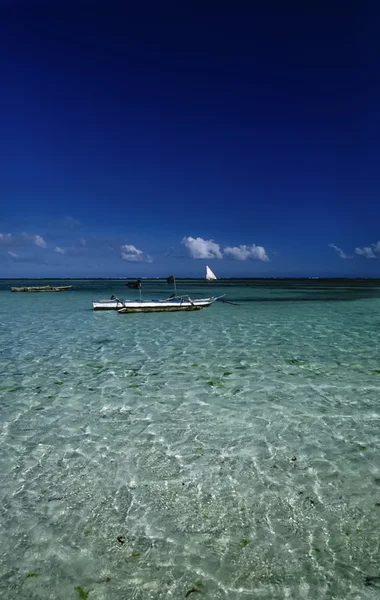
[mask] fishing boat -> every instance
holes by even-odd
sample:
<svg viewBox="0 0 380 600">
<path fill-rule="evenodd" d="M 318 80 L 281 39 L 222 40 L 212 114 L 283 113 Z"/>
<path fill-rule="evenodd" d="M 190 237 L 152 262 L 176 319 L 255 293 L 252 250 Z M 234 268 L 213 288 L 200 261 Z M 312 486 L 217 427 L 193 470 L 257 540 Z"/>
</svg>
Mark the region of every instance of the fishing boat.
<svg viewBox="0 0 380 600">
<path fill-rule="evenodd" d="M 52 286 L 46 285 L 48 286 L 24 287 L 11 287 L 11 291 L 14 292 L 61 292 L 69 290 L 73 286 Z"/>
<path fill-rule="evenodd" d="M 132 300 L 123 302 L 123 306 L 117 310 L 121 314 L 151 312 L 165 312 L 201 310 L 210 306 L 223 295 L 200 299 L 191 299 L 189 296 L 175 297 L 162 300 L 150 300 L 134 301 Z"/>
<path fill-rule="evenodd" d="M 109 299 L 100 300 L 92 302 L 94 310 L 117 310 L 121 314 L 131 313 L 154 312 L 192 311 L 209 307 L 217 300 L 225 295 L 212 296 L 214 297 L 193 299 L 188 296 L 175 296 L 167 299 L 139 300 L 123 300 L 113 297 Z"/>
<path fill-rule="evenodd" d="M 206 265 L 206 280 L 210 281 L 214 280 L 217 280 L 217 278 L 211 269 Z"/>
<path fill-rule="evenodd" d="M 170 276 L 166 282 L 174 285 L 174 294 L 168 298 L 160 299 L 143 300 L 141 296 L 141 279 L 125 284 L 132 289 L 138 289 L 140 293 L 140 300 L 120 299 L 113 296 L 109 299 L 93 301 L 92 304 L 94 310 L 117 310 L 121 314 L 133 313 L 162 312 L 187 311 L 201 310 L 210 306 L 216 301 L 224 296 L 224 294 L 210 297 L 194 299 L 187 295 L 181 296 L 177 295 L 176 281 L 174 276 Z"/>
</svg>

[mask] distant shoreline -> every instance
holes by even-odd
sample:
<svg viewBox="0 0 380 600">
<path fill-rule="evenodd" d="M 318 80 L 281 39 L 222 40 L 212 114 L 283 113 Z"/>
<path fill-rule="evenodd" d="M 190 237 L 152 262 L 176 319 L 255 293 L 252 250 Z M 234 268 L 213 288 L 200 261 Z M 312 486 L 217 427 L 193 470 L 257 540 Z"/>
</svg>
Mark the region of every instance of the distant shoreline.
<svg viewBox="0 0 380 600">
<path fill-rule="evenodd" d="M 312 282 L 335 281 L 380 281 L 380 277 L 305 277 L 307 276 L 299 277 L 225 277 L 219 277 L 216 281 L 210 282 L 200 277 L 176 277 L 176 281 L 197 281 L 213 285 L 228 281 L 305 281 Z M 135 280 L 136 276 L 124 277 L 42 277 L 8 277 L 0 277 L 0 281 L 124 281 Z M 166 281 L 167 277 L 140 277 L 144 281 Z"/>
</svg>

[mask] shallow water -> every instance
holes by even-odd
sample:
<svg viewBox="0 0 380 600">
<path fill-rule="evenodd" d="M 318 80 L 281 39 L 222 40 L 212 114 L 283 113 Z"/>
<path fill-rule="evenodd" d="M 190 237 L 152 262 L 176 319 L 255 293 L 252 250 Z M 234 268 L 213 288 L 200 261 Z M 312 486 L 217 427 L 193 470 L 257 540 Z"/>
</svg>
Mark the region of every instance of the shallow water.
<svg viewBox="0 0 380 600">
<path fill-rule="evenodd" d="M 239 306 L 217 303 L 207 310 L 190 313 L 120 315 L 115 312 L 92 312 L 90 300 L 115 296 L 135 297 L 120 281 L 73 281 L 74 290 L 59 294 L 11 294 L 8 288 L 18 282 L 0 282 L 0 409 L 1 413 L 0 494 L 0 594 L 3 599 L 73 600 L 86 597 L 90 600 L 156 600 L 184 598 L 188 591 L 192 599 L 376 599 L 380 591 L 380 573 L 379 550 L 380 492 L 380 282 L 336 282 L 316 281 L 299 282 L 179 282 L 179 290 L 195 296 L 223 292 Z M 166 296 L 172 291 L 162 282 L 147 282 L 146 297 Z"/>
</svg>

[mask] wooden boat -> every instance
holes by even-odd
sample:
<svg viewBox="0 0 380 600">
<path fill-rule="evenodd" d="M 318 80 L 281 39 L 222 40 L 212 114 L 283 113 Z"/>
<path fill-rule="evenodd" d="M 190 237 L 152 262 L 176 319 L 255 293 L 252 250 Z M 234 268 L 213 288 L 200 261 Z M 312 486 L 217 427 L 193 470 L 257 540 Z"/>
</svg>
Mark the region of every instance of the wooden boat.
<svg viewBox="0 0 380 600">
<path fill-rule="evenodd" d="M 73 286 L 51 286 L 47 285 L 47 286 L 25 287 L 11 287 L 11 291 L 14 292 L 62 292 L 70 289 Z"/>
<path fill-rule="evenodd" d="M 199 310 L 209 307 L 217 300 L 222 298 L 224 294 L 206 298 L 191 299 L 188 295 L 182 296 L 177 295 L 176 279 L 173 275 L 167 278 L 167 283 L 174 285 L 174 291 L 173 295 L 165 299 L 161 299 L 143 300 L 141 296 L 141 279 L 137 279 L 136 282 L 130 282 L 126 284 L 130 289 L 139 289 L 139 300 L 121 300 L 112 295 L 110 299 L 94 301 L 92 302 L 94 310 L 117 310 L 121 314 L 137 313 L 160 312 L 189 311 Z"/>
<path fill-rule="evenodd" d="M 143 300 L 121 300 L 114 297 L 108 300 L 103 300 L 93 301 L 93 310 L 117 310 L 121 314 L 133 313 L 162 312 L 187 311 L 201 310 L 210 306 L 217 300 L 223 297 L 224 294 L 207 298 L 192 299 L 188 296 L 176 296 L 165 299 Z"/>
</svg>

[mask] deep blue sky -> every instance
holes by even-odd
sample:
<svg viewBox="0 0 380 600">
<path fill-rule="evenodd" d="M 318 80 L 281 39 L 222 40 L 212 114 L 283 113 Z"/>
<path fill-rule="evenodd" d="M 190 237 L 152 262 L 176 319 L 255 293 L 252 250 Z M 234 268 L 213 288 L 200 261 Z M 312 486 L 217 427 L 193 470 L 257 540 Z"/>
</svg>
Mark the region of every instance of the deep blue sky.
<svg viewBox="0 0 380 600">
<path fill-rule="evenodd" d="M 220 276 L 257 275 L 380 275 L 380 210 L 379 193 L 380 107 L 379 10 L 375 3 L 302 2 L 252 3 L 249 10 L 235 3 L 224 12 L 206 3 L 144 3 L 145 14 L 128 1 L 0 1 L 0 144 L 1 166 L 0 191 L 0 276 L 71 276 L 203 275 L 206 263 Z M 196 243 L 182 243 L 188 237 L 197 238 Z M 330 243 L 342 249 L 344 258 Z"/>
</svg>

